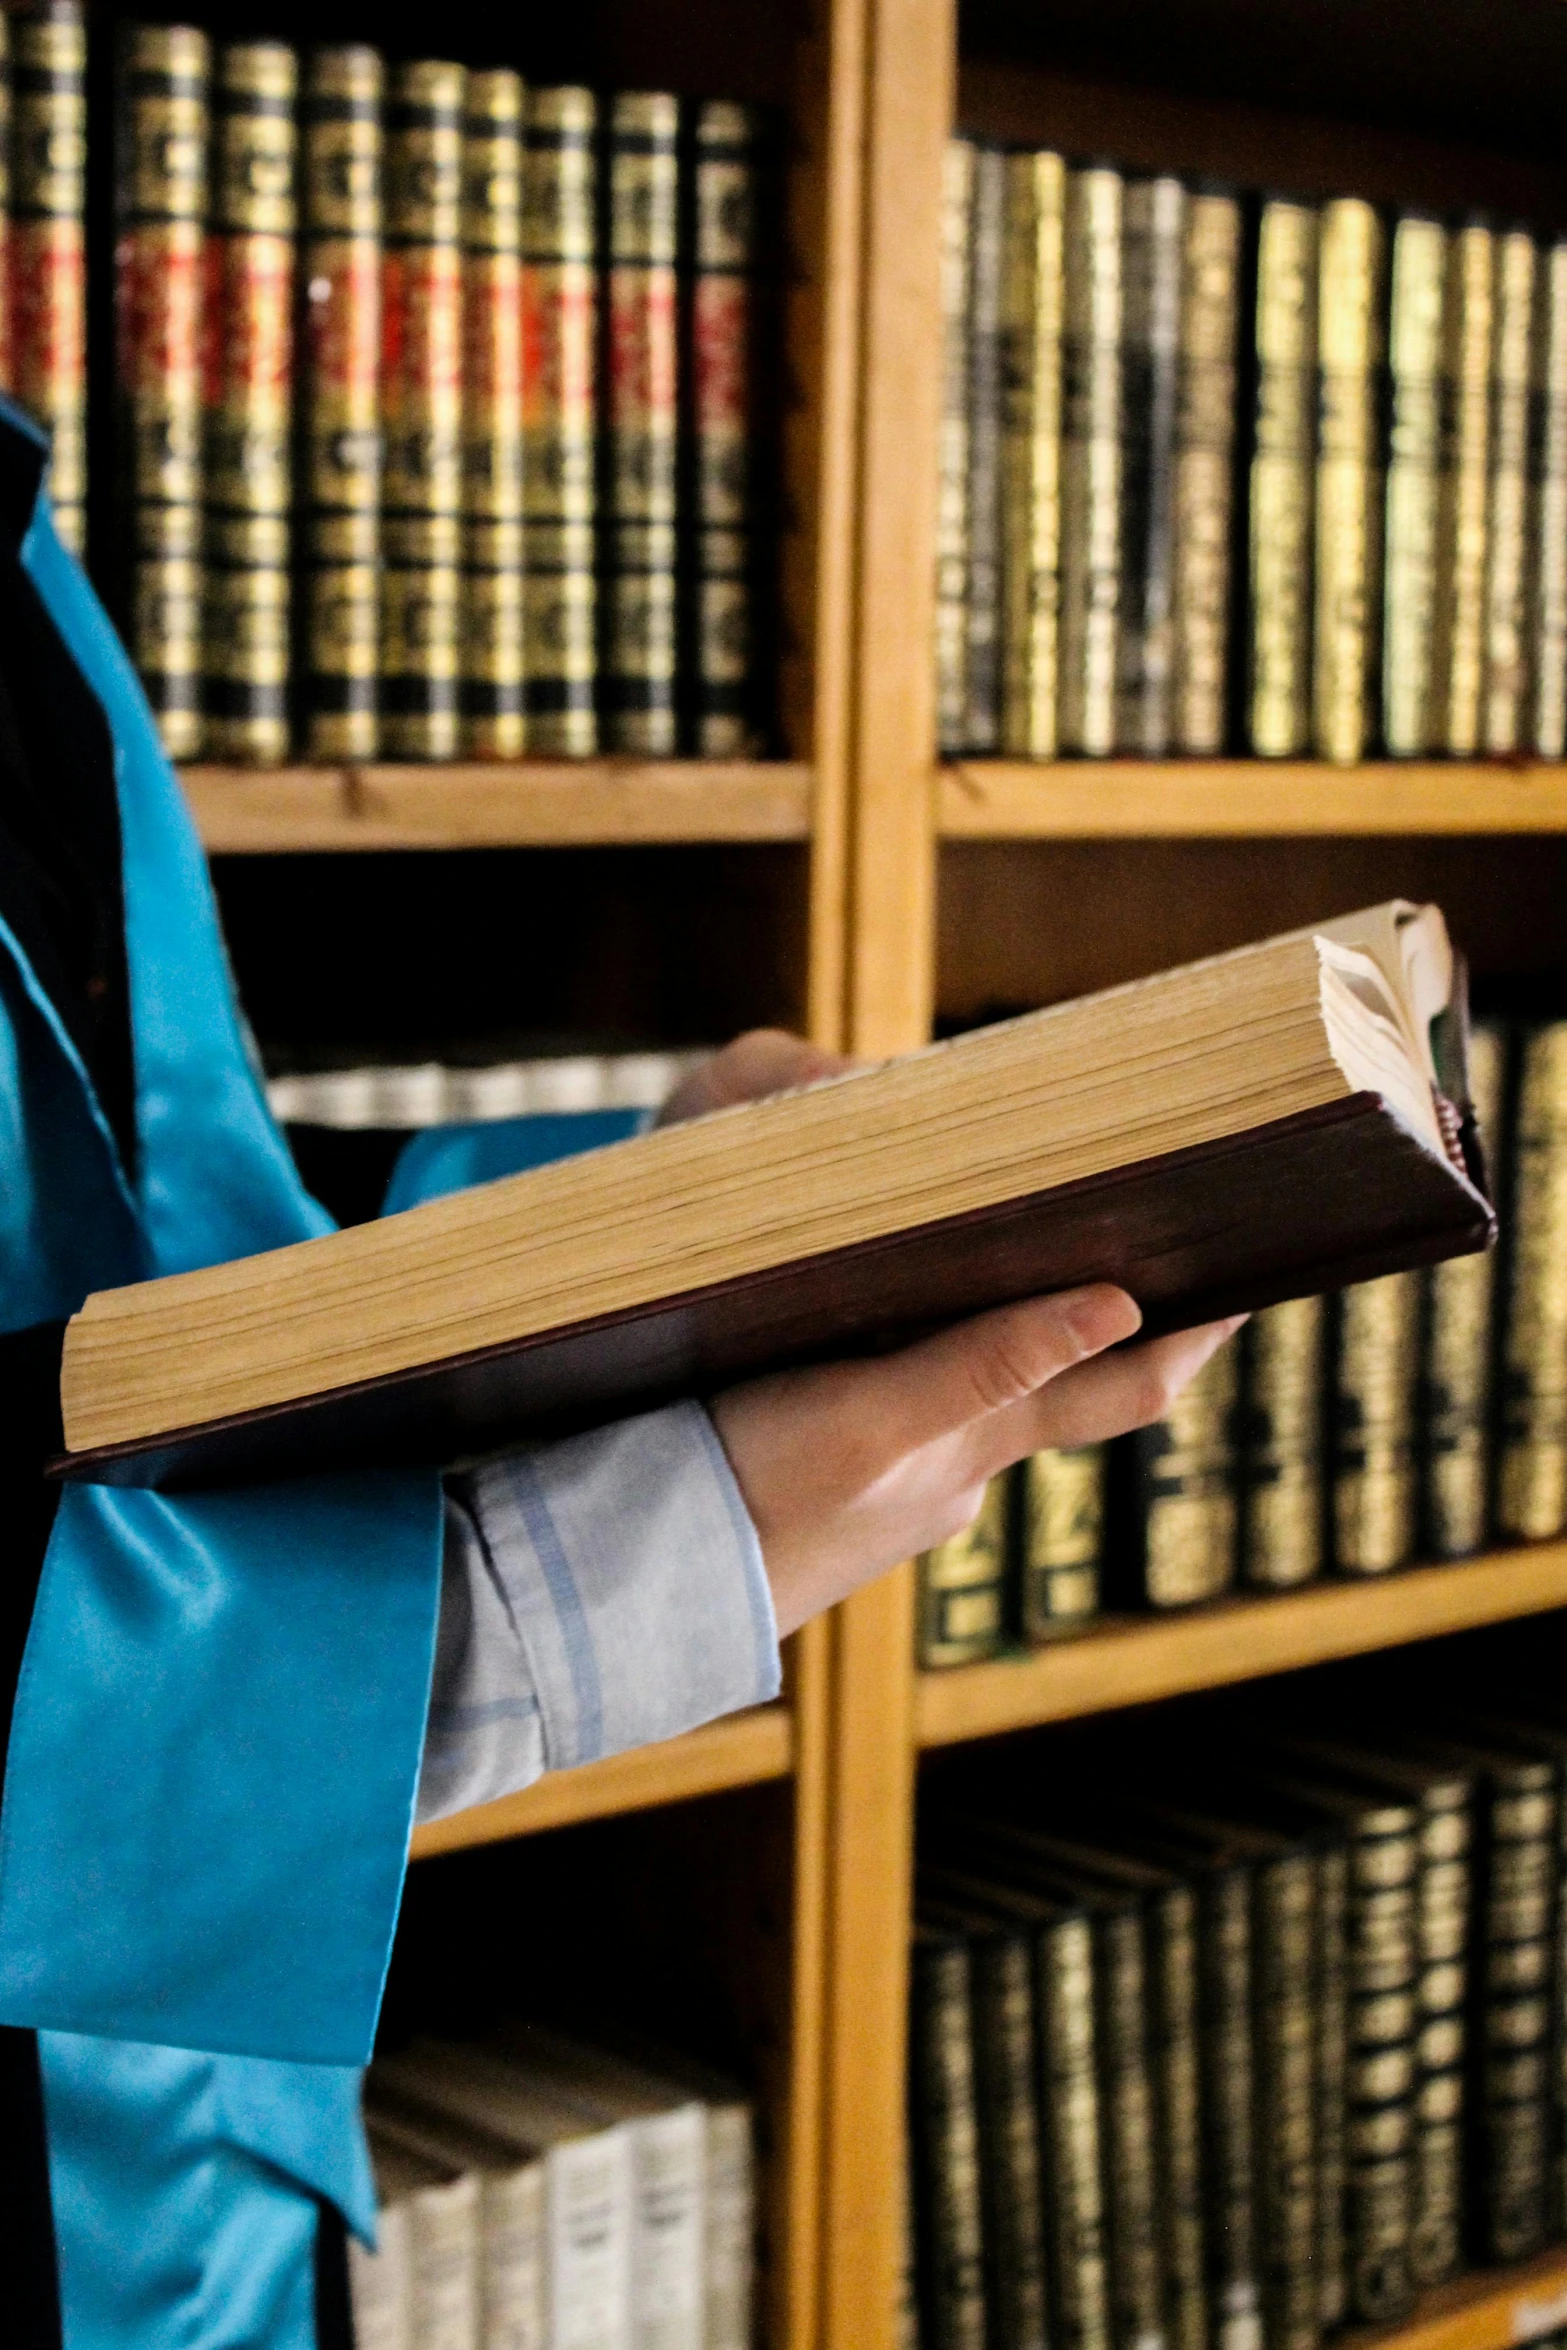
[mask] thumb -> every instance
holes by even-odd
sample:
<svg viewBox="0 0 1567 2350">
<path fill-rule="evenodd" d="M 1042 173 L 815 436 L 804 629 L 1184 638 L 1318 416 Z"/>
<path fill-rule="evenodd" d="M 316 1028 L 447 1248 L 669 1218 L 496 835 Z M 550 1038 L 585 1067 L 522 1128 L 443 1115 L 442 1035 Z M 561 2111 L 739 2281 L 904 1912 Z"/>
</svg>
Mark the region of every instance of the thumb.
<svg viewBox="0 0 1567 2350">
<path fill-rule="evenodd" d="M 1099 1283 L 993 1310 L 883 1358 L 879 1366 L 886 1383 L 881 1403 L 883 1431 L 897 1453 L 908 1452 L 1018 1403 L 1077 1364 L 1132 1336 L 1141 1325 L 1141 1310 L 1127 1292 L 1111 1284 Z"/>
</svg>

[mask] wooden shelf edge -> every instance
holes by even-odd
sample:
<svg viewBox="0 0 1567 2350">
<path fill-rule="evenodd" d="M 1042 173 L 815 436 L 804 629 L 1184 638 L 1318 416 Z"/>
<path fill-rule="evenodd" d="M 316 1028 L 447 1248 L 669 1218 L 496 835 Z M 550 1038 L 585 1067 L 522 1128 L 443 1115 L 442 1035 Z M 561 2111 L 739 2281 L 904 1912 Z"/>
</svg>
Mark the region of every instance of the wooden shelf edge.
<svg viewBox="0 0 1567 2350">
<path fill-rule="evenodd" d="M 456 765 L 376 765 L 353 768 L 301 767 L 261 770 L 195 765 L 181 770 L 182 784 L 209 855 L 408 849 L 802 841 L 810 836 L 812 770 L 793 762 L 649 762 L 597 760 Z"/>
<path fill-rule="evenodd" d="M 1170 1616 L 1110 1619 L 1103 1627 L 1028 1655 L 916 1675 L 915 1739 L 923 1749 L 1223 1685 L 1567 1606 L 1567 1540 L 1493 1553 L 1459 1564 L 1417 1567 L 1365 1582 L 1332 1580 L 1279 1596 L 1246 1595 Z"/>
<path fill-rule="evenodd" d="M 1512 2268 L 1469 2274 L 1424 2296 L 1412 2319 L 1388 2328 L 1360 2330 L 1340 2338 L 1341 2350 L 1506 2350 L 1567 2326 L 1567 2248 L 1558 2247 Z"/>
<path fill-rule="evenodd" d="M 966 761 L 940 769 L 938 830 L 946 840 L 1163 838 L 1539 834 L 1567 831 L 1567 763 L 1373 761 L 1343 768 L 1313 761 L 1112 759 L 1054 762 Z"/>
<path fill-rule="evenodd" d="M 520 1792 L 414 1829 L 409 1858 L 414 1860 L 788 1776 L 793 1768 L 793 1722 L 788 1708 L 781 1704 L 754 1709 L 701 1727 L 676 1739 L 549 1776 Z"/>
</svg>

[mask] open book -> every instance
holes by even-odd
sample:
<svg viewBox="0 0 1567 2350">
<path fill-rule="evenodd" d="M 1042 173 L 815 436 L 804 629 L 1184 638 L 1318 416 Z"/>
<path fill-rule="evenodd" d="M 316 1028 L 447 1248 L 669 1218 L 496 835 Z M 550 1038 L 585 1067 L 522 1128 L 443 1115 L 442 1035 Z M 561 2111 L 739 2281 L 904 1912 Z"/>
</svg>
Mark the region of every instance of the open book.
<svg viewBox="0 0 1567 2350">
<path fill-rule="evenodd" d="M 68 1330 L 61 1376 L 67 1475 L 134 1483 L 227 1480 L 372 1461 L 455 1460 L 520 1435 L 594 1423 L 770 1367 L 875 1347 L 995 1304 L 1095 1279 L 1120 1281 L 1139 1299 L 1152 1332 L 1484 1248 L 1495 1232 L 1477 1151 L 1464 1155 L 1463 994 L 1440 911 L 1396 902 L 992 1027 L 875 1067 L 644 1136 L 276 1252 L 91 1296 Z"/>
</svg>

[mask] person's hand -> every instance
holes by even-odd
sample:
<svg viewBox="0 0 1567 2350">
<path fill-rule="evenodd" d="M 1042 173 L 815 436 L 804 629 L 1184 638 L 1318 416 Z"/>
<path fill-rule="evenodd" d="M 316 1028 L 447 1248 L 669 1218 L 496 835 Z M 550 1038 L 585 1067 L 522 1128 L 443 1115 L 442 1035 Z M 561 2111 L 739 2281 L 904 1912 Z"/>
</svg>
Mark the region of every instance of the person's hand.
<svg viewBox="0 0 1567 2350">
<path fill-rule="evenodd" d="M 737 1103 L 762 1098 L 842 1072 L 852 1065 L 844 1058 L 779 1029 L 760 1029 L 747 1032 L 699 1063 L 682 1078 L 666 1100 L 655 1122 L 659 1127 L 676 1124 Z"/>
<path fill-rule="evenodd" d="M 1245 1317 L 1106 1353 L 1139 1329 L 1141 1312 L 1128 1293 L 1106 1283 L 997 1309 L 885 1357 L 763 1376 L 717 1395 L 710 1411 L 758 1534 L 781 1633 L 788 1632 L 901 1560 L 935 1546 L 974 1521 L 990 1478 L 1030 1452 L 1103 1440 L 1163 1417 L 1174 1398 Z"/>
</svg>

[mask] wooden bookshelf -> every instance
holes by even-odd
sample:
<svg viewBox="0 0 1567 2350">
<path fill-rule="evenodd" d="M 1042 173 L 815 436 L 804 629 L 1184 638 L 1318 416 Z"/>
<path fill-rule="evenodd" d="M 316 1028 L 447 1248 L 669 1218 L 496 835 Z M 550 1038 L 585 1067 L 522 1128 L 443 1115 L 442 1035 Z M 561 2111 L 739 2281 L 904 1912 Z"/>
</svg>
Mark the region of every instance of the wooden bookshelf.
<svg viewBox="0 0 1567 2350">
<path fill-rule="evenodd" d="M 1539 834 L 1567 832 L 1567 764 L 1539 762 L 1372 762 L 1339 768 L 1321 762 L 1232 760 L 1118 760 L 1039 763 L 968 761 L 942 767 L 937 780 L 939 834 L 947 840 L 1189 839 Z"/>
<path fill-rule="evenodd" d="M 917 1676 L 914 1712 L 916 1743 L 927 1748 L 1221 1686 L 1567 1606 L 1567 1541 L 1499 1552 L 1459 1564 L 1417 1567 L 1365 1582 L 1324 1581 L 1290 1594 L 1241 1596 L 1165 1617 L 1120 1618 L 1046 1649 Z"/>
<path fill-rule="evenodd" d="M 811 835 L 812 771 L 802 762 L 655 762 L 597 760 L 553 763 L 413 765 L 255 770 L 193 765 L 181 777 L 207 852 L 219 855 L 737 842 L 805 842 Z"/>
<path fill-rule="evenodd" d="M 417 1860 L 620 1813 L 636 1811 L 790 1775 L 794 1758 L 793 1729 L 789 1709 L 781 1703 L 722 1719 L 667 1742 L 548 1776 L 522 1792 L 414 1829 L 409 1858 Z"/>
<path fill-rule="evenodd" d="M 1339 2350 L 1514 2350 L 1514 2346 L 1532 2341 L 1567 2324 L 1567 2249 L 1557 2248 L 1515 2267 L 1465 2276 L 1424 2296 L 1414 2317 L 1393 2328 L 1360 2330 L 1338 2337 Z"/>
</svg>

